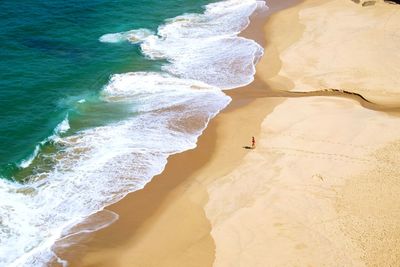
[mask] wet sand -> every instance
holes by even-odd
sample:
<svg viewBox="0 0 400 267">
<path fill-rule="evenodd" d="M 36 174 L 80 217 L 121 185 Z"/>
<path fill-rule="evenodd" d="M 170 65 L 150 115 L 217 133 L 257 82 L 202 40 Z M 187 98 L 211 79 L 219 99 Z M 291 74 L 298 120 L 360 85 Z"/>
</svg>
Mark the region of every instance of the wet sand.
<svg viewBox="0 0 400 267">
<path fill-rule="evenodd" d="M 56 252 L 72 266 L 211 266 L 215 258 L 215 244 L 210 234 L 211 226 L 205 215 L 204 207 L 208 200 L 208 195 L 206 185 L 211 180 L 229 173 L 249 151 L 242 147 L 249 145 L 251 136 L 259 133 L 261 121 L 281 99 L 275 98 L 261 101 L 257 101 L 269 94 L 257 77 L 254 83 L 243 88 L 225 92 L 233 98 L 231 104 L 211 121 L 199 140 L 196 149 L 171 156 L 163 173 L 155 177 L 142 190 L 131 193 L 117 203 L 106 208 L 118 214 L 120 218 L 110 226 L 99 231 L 79 237 L 80 242 L 66 248 L 57 248 Z M 267 12 L 253 15 L 251 24 L 241 35 L 256 40 L 261 44 L 265 44 L 265 37 L 262 31 L 257 30 L 265 23 L 267 16 L 272 12 Z M 298 1 L 273 1 L 275 11 L 283 8 Z M 257 115 L 248 116 L 250 110 L 257 110 Z"/>
<path fill-rule="evenodd" d="M 265 55 L 257 67 L 257 74 L 274 93 L 288 97 L 266 116 L 262 123 L 257 148 L 245 156 L 232 172 L 215 180 L 208 185 L 209 200 L 205 209 L 212 226 L 212 234 L 216 247 L 216 259 L 213 266 L 396 266 L 400 260 L 400 221 L 398 192 L 400 188 L 399 167 L 400 121 L 396 96 L 400 91 L 395 85 L 400 81 L 398 76 L 390 76 L 392 83 L 380 74 L 385 67 L 396 65 L 398 58 L 390 55 L 395 51 L 377 51 L 385 47 L 373 47 L 363 55 L 380 54 L 388 64 L 381 66 L 378 61 L 350 57 L 337 60 L 336 65 L 341 66 L 354 64 L 353 59 L 359 64 L 359 71 L 376 69 L 377 73 L 369 77 L 376 84 L 388 85 L 389 89 L 369 87 L 366 95 L 366 90 L 354 90 L 365 86 L 365 77 L 349 72 L 353 86 L 345 88 L 346 80 L 338 78 L 334 71 L 321 74 L 318 60 L 303 62 L 298 61 L 312 55 L 322 61 L 326 55 L 343 49 L 348 55 L 360 53 L 354 43 L 371 43 L 371 36 L 367 34 L 354 35 L 351 43 L 342 42 L 337 49 L 323 50 L 340 35 L 335 25 L 338 15 L 348 14 L 343 20 L 350 24 L 355 20 L 355 31 L 381 31 L 379 27 L 365 29 L 364 25 L 370 22 L 385 23 L 386 14 L 397 11 L 399 7 L 380 2 L 369 6 L 346 1 L 313 1 L 309 0 L 277 13 L 269 19 L 264 29 L 267 37 Z M 317 86 L 311 90 L 304 90 L 298 81 L 336 81 L 339 91 L 320 91 L 329 87 Z M 397 27 L 388 23 L 385 28 L 385 35 L 396 35 Z M 309 34 L 314 34 L 317 41 L 319 36 L 325 36 L 319 43 L 310 40 Z M 395 46 L 396 42 L 392 39 L 386 41 L 385 46 Z M 314 14 L 305 20 L 301 20 L 303 14 Z M 282 71 L 296 68 L 296 72 Z M 383 91 L 390 92 L 381 98 Z M 325 28 L 321 20 L 330 26 Z M 363 18 L 365 24 L 358 22 Z"/>
<path fill-rule="evenodd" d="M 363 7 L 347 0 L 318 1 L 308 0 L 283 10 L 295 1 L 272 1 L 270 5 L 275 13 L 267 20 L 263 17 L 255 17 L 245 35 L 258 40 L 265 48 L 265 54 L 257 67 L 257 77 L 252 84 L 244 88 L 227 92 L 233 100 L 230 106 L 213 119 L 199 140 L 197 148 L 171 157 L 164 172 L 155 178 L 142 190 L 130 194 L 119 202 L 107 208 L 119 215 L 119 219 L 109 227 L 87 235 L 76 244 L 58 253 L 73 266 L 221 266 L 390 266 L 400 261 L 400 217 L 397 193 L 400 189 L 400 159 L 397 152 L 400 146 L 400 120 L 396 106 L 390 113 L 379 111 L 388 108 L 380 102 L 370 104 L 376 108 L 368 109 L 368 102 L 356 95 L 349 95 L 339 91 L 332 95 L 317 96 L 305 90 L 304 95 L 296 95 L 298 80 L 306 75 L 314 79 L 321 77 L 319 72 L 305 68 L 296 72 L 281 72 L 297 64 L 297 55 L 291 52 L 299 43 L 305 56 L 319 50 L 313 43 L 304 44 L 306 28 L 318 25 L 319 20 L 314 8 L 333 14 L 347 8 L 350 2 L 352 8 L 375 8 L 375 18 L 381 18 L 380 5 Z M 250 144 L 251 136 L 256 136 L 257 146 L 254 150 L 244 149 Z M 301 12 L 316 14 L 303 24 Z M 353 77 L 353 84 L 364 84 L 364 79 Z M 335 36 L 336 28 L 329 33 Z M 351 44 L 346 49 L 355 49 Z"/>
<path fill-rule="evenodd" d="M 281 13 L 272 20 L 271 24 L 280 23 L 271 28 L 270 34 L 275 36 L 275 46 L 282 62 L 282 67 L 273 79 L 276 83 L 290 85 L 290 91 L 299 92 L 307 92 L 333 88 L 360 94 L 369 101 L 386 106 L 398 107 L 400 103 L 400 96 L 399 92 L 400 82 L 398 78 L 400 59 L 399 49 L 400 37 L 400 6 L 386 3 L 382 0 L 372 1 L 306 1 L 294 8 Z M 288 47 L 287 38 L 299 39 Z M 260 73 L 263 80 L 267 80 L 270 76 Z"/>
</svg>

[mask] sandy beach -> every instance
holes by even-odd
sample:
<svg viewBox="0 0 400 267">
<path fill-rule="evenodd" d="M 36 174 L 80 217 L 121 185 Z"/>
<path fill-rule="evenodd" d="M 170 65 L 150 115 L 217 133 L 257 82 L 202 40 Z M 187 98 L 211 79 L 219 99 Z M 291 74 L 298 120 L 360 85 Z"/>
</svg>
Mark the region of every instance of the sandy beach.
<svg viewBox="0 0 400 267">
<path fill-rule="evenodd" d="M 398 88 L 400 87 L 398 76 L 400 57 L 398 52 L 400 33 L 400 7 L 387 3 L 381 0 L 375 1 L 348 1 L 305 1 L 295 7 L 276 14 L 270 21 L 271 26 L 265 33 L 273 40 L 275 52 L 271 54 L 279 55 L 282 65 L 277 73 L 266 73 L 264 68 L 259 68 L 259 76 L 265 81 L 273 81 L 277 88 L 298 92 L 319 91 L 329 89 L 343 90 L 360 94 L 369 101 L 387 106 L 399 107 L 400 96 Z M 268 53 L 263 61 L 268 62 Z"/>
<path fill-rule="evenodd" d="M 132 193 L 107 209 L 119 215 L 119 219 L 109 227 L 80 237 L 78 242 L 66 248 L 56 248 L 56 252 L 72 266 L 396 266 L 400 261 L 400 203 L 398 195 L 400 188 L 400 118 L 399 35 L 399 6 L 379 1 L 367 3 L 348 0 L 307 0 L 300 3 L 296 1 L 267 1 L 270 8 L 268 19 L 262 15 L 254 17 L 244 35 L 255 39 L 265 47 L 264 56 L 257 66 L 256 80 L 247 87 L 225 92 L 233 98 L 231 105 L 213 119 L 199 140 L 197 148 L 171 157 L 164 172 L 156 177 L 142 190 Z M 256 137 L 256 148 L 252 150 L 243 148 L 250 145 L 251 135 Z"/>
</svg>

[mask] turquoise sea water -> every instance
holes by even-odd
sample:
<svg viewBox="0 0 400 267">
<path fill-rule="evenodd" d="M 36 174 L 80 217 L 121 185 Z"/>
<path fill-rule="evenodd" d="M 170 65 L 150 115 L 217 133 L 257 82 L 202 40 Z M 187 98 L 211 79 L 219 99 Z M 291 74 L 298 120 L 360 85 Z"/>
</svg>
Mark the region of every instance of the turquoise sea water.
<svg viewBox="0 0 400 267">
<path fill-rule="evenodd" d="M 159 69 L 160 63 L 146 59 L 139 51 L 139 46 L 127 43 L 109 44 L 100 44 L 98 38 L 106 33 L 127 31 L 131 29 L 144 28 L 155 30 L 164 20 L 186 12 L 201 12 L 201 7 L 209 1 L 203 0 L 168 0 L 164 1 L 146 0 L 104 1 L 100 0 L 82 1 L 52 1 L 39 1 L 27 0 L 17 1 L 5 0 L 0 2 L 1 48 L 0 55 L 0 172 L 4 176 L 11 177 L 10 168 L 30 155 L 37 144 L 52 134 L 53 130 L 64 118 L 67 113 L 73 111 L 76 100 L 89 97 L 95 101 L 97 95 L 112 74 L 130 71 Z M 108 110 L 99 109 L 95 118 L 75 118 L 85 120 L 84 124 L 89 123 L 101 124 L 103 119 L 109 117 Z M 86 120 L 99 120 L 90 123 Z"/>
<path fill-rule="evenodd" d="M 51 250 L 56 242 L 74 234 L 73 227 L 84 219 L 123 197 L 130 192 L 141 189 L 153 176 L 162 172 L 170 155 L 194 148 L 198 138 L 210 120 L 231 101 L 222 90 L 240 87 L 252 81 L 256 63 L 263 53 L 262 49 L 256 42 L 237 36 L 248 25 L 250 14 L 265 7 L 265 2 L 254 0 L 229 0 L 225 1 L 205 0 L 140 0 L 42 1 L 24 0 L 18 1 L 2 0 L 0 4 L 0 46 L 0 225 L 0 266 L 42 266 L 51 260 L 66 264 Z M 93 231 L 113 221 L 117 216 L 111 215 L 102 226 L 91 225 L 86 231 Z"/>
</svg>

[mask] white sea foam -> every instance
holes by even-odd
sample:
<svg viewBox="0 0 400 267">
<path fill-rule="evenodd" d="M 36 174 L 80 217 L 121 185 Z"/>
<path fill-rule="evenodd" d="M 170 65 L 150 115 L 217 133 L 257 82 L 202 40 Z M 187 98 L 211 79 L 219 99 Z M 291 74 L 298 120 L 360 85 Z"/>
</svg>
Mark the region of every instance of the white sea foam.
<svg viewBox="0 0 400 267">
<path fill-rule="evenodd" d="M 169 20 L 158 29 L 157 35 L 142 29 L 127 32 L 103 35 L 100 42 L 118 42 L 128 40 L 135 43 L 141 42 L 141 49 L 146 56 L 153 59 L 167 59 L 170 63 L 162 68 L 169 74 L 139 72 L 113 75 L 100 97 L 107 102 L 128 104 L 136 115 L 127 119 L 102 126 L 82 130 L 72 134 L 68 132 L 69 127 L 68 118 L 58 125 L 50 138 L 56 149 L 46 153 L 35 153 L 22 166 L 29 166 L 34 158 L 51 166 L 44 171 L 34 170 L 24 185 L 0 180 L 0 266 L 42 266 L 52 258 L 62 264 L 66 264 L 54 254 L 51 248 L 58 239 L 66 240 L 75 234 L 66 231 L 105 206 L 119 200 L 128 193 L 142 188 L 152 177 L 164 169 L 169 155 L 196 147 L 197 138 L 212 118 L 231 101 L 220 89 L 234 88 L 251 82 L 255 71 L 254 65 L 262 54 L 262 48 L 253 41 L 236 35 L 249 24 L 249 16 L 256 10 L 264 6 L 264 1 L 248 0 L 230 0 L 207 5 L 204 14 L 186 14 Z M 93 224 L 87 231 L 97 230 Z"/>
<path fill-rule="evenodd" d="M 67 115 L 62 122 L 57 125 L 54 131 L 54 134 L 57 135 L 62 134 L 68 131 L 70 128 L 68 117 L 68 115 Z"/>
<path fill-rule="evenodd" d="M 33 161 L 38 154 L 40 150 L 40 145 L 36 145 L 34 150 L 32 154 L 27 157 L 28 158 L 24 159 L 18 164 L 20 168 L 27 168 Z"/>
<path fill-rule="evenodd" d="M 155 34 L 153 32 L 147 29 L 138 29 L 136 30 L 131 30 L 131 31 L 115 33 L 105 34 L 99 38 L 99 41 L 105 43 L 117 43 L 125 41 L 128 41 L 132 43 L 139 43 L 143 41 L 144 39 L 153 34 Z"/>
<path fill-rule="evenodd" d="M 171 64 L 164 66 L 164 70 L 180 77 L 198 80 L 225 89 L 230 89 L 245 85 L 251 82 L 255 73 L 255 65 L 263 53 L 263 48 L 252 40 L 236 36 L 249 24 L 249 17 L 256 10 L 265 8 L 265 1 L 247 0 L 229 0 L 207 5 L 204 14 L 186 14 L 169 20 L 158 28 L 157 35 L 153 35 L 144 39 L 141 45 L 142 52 L 151 59 L 168 59 Z"/>
<path fill-rule="evenodd" d="M 26 168 L 30 166 L 34 160 L 38 155 L 42 146 L 49 141 L 53 140 L 58 139 L 60 134 L 62 134 L 66 132 L 70 129 L 70 127 L 68 119 L 68 115 L 67 115 L 62 122 L 59 123 L 54 130 L 52 135 L 48 137 L 35 146 L 35 148 L 31 155 L 30 155 L 25 159 L 22 160 L 18 165 L 19 168 Z"/>
<path fill-rule="evenodd" d="M 195 81 L 181 79 L 156 73 L 128 73 L 113 76 L 110 82 L 104 89 L 103 98 L 107 101 L 122 101 L 131 103 L 138 115 L 123 121 L 105 126 L 92 128 L 78 132 L 73 135 L 56 139 L 57 151 L 47 157 L 57 160 L 51 171 L 45 173 L 33 174 L 26 179 L 32 181 L 22 185 L 0 181 L 1 248 L 0 253 L 0 265 L 14 266 L 39 265 L 55 255 L 49 250 L 51 246 L 62 234 L 63 230 L 75 224 L 90 214 L 119 199 L 129 192 L 140 189 L 155 175 L 162 171 L 169 155 L 195 147 L 197 138 L 208 123 L 209 119 L 228 104 L 229 98 L 217 88 Z"/>
</svg>

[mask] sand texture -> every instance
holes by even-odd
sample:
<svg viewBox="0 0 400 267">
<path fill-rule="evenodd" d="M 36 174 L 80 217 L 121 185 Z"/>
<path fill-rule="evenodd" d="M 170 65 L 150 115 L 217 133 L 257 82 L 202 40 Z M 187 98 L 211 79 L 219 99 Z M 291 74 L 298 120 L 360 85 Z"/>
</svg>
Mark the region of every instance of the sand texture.
<svg viewBox="0 0 400 267">
<path fill-rule="evenodd" d="M 216 257 L 215 266 L 362 266 L 366 264 L 380 266 L 395 266 L 400 260 L 400 204 L 398 200 L 400 167 L 400 118 L 365 109 L 353 100 L 323 97 L 288 99 L 264 119 L 257 148 L 247 155 L 233 172 L 216 180 L 208 189 L 210 198 L 206 208 L 206 213 L 212 224 L 212 235 L 216 244 Z"/>
<path fill-rule="evenodd" d="M 271 17 L 254 19 L 245 34 L 255 39 L 265 47 L 264 56 L 257 66 L 257 77 L 250 86 L 227 92 L 233 98 L 231 105 L 214 119 L 199 139 L 197 148 L 171 157 L 164 172 L 155 178 L 142 190 L 133 193 L 107 209 L 119 214 L 119 220 L 110 226 L 87 236 L 67 249 L 58 249 L 58 253 L 73 266 L 201 267 L 205 266 L 238 267 L 275 266 L 398 266 L 400 262 L 400 140 L 400 55 L 397 51 L 400 44 L 400 15 L 398 6 L 379 1 L 323 0 L 288 1 L 269 0 Z M 243 147 L 250 145 L 251 135 L 256 137 L 256 148 L 251 150 Z"/>
<path fill-rule="evenodd" d="M 273 16 L 271 23 L 276 26 L 268 30 L 267 34 L 280 37 L 270 40 L 269 45 L 278 51 L 283 65 L 274 81 L 286 84 L 290 83 L 290 87 L 278 86 L 278 90 L 289 90 L 299 92 L 332 89 L 344 90 L 360 94 L 370 101 L 381 104 L 400 107 L 400 52 L 400 6 L 386 3 L 382 1 L 366 1 L 370 4 L 357 4 L 349 0 L 341 0 L 315 1 L 305 1 L 300 5 L 283 11 Z M 294 29 L 301 29 L 300 39 L 292 44 L 287 42 L 287 37 L 296 38 Z M 267 79 L 268 75 L 260 75 Z"/>
<path fill-rule="evenodd" d="M 247 155 L 234 171 L 208 186 L 210 200 L 206 206 L 206 213 L 211 222 L 216 248 L 215 266 L 397 266 L 400 261 L 400 206 L 399 202 L 400 178 L 400 119 L 396 108 L 390 114 L 364 108 L 365 100 L 375 102 L 375 110 L 398 107 L 400 103 L 399 49 L 399 7 L 381 2 L 366 4 L 343 0 L 321 1 L 310 0 L 274 14 L 268 21 L 264 29 L 266 37 L 265 55 L 257 67 L 257 74 L 265 83 L 265 87 L 273 91 L 308 92 L 322 92 L 327 89 L 337 89 L 339 97 L 320 97 L 292 94 L 263 120 L 257 148 Z M 354 92 L 361 95 L 356 101 L 348 99 L 342 91 Z"/>
</svg>

